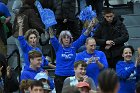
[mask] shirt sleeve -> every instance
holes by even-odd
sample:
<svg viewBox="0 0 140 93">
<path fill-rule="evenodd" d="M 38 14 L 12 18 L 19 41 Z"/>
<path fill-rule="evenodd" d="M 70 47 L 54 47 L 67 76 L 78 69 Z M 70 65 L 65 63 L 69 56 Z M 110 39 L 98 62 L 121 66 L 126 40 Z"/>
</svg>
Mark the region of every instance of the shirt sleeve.
<svg viewBox="0 0 140 93">
<path fill-rule="evenodd" d="M 123 66 L 122 62 L 118 62 L 120 63 L 117 63 L 116 67 L 116 71 L 119 78 L 122 79 L 128 79 L 131 74 L 132 73 L 133 73 L 136 68 L 134 65 L 132 65 L 128 68 L 126 69 L 124 65 Z"/>
<path fill-rule="evenodd" d="M 106 57 L 106 56 L 102 51 L 101 54 L 102 52 L 100 61 L 104 66 L 104 68 L 102 69 L 108 68 L 108 63 Z"/>
<path fill-rule="evenodd" d="M 52 37 L 54 38 L 50 38 L 51 43 L 55 51 L 57 51 L 59 47 L 60 44 L 56 37 Z"/>
<path fill-rule="evenodd" d="M 76 50 L 80 48 L 85 42 L 88 36 L 85 36 L 83 33 L 75 42 L 74 41 L 72 45 L 76 48 Z"/>
<path fill-rule="evenodd" d="M 24 37 L 25 36 L 18 36 L 19 44 L 20 42 L 20 47 L 21 47 L 23 51 L 27 51 L 27 47 L 29 47 L 29 46 Z"/>
</svg>

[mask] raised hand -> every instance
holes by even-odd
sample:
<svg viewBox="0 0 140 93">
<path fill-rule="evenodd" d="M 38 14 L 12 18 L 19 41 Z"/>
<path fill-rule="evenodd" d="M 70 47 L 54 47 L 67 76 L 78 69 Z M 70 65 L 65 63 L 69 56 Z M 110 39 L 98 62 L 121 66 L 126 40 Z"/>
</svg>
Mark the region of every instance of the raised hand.
<svg viewBox="0 0 140 93">
<path fill-rule="evenodd" d="M 1 66 L 0 69 L 0 78 L 2 76 L 2 72 L 3 66 Z"/>
<path fill-rule="evenodd" d="M 17 18 L 17 22 L 20 28 L 21 27 L 23 26 L 23 17 L 25 16 L 18 16 Z"/>
<path fill-rule="evenodd" d="M 54 37 L 54 33 L 52 28 L 50 26 L 49 28 L 49 32 L 50 38 L 53 38 Z"/>
<path fill-rule="evenodd" d="M 6 74 L 9 79 L 11 76 L 11 67 L 9 65 L 6 69 Z"/>
</svg>

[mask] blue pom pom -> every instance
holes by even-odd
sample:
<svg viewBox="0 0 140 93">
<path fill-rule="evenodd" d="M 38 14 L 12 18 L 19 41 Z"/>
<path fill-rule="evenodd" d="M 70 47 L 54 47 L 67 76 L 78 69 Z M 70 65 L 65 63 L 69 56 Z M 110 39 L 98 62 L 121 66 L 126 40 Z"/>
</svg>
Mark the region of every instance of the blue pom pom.
<svg viewBox="0 0 140 93">
<path fill-rule="evenodd" d="M 96 12 L 91 10 L 93 9 L 92 8 L 90 4 L 89 6 L 88 6 L 80 12 L 79 20 L 80 19 L 82 21 L 86 21 L 87 20 L 91 21 L 92 19 L 96 17 Z"/>
</svg>

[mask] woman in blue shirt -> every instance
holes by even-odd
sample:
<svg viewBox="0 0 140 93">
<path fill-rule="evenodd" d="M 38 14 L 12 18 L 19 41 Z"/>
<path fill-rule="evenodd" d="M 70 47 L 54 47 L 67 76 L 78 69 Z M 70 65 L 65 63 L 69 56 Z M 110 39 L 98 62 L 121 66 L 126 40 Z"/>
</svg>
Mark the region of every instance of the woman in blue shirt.
<svg viewBox="0 0 140 93">
<path fill-rule="evenodd" d="M 74 74 L 74 63 L 76 55 L 76 50 L 79 49 L 80 46 L 84 44 L 86 39 L 90 33 L 91 32 L 91 28 L 94 26 L 95 22 L 96 21 L 92 20 L 89 25 L 87 30 L 74 42 L 73 43 L 73 38 L 70 32 L 66 30 L 62 31 L 59 36 L 59 40 L 54 36 L 53 31 L 50 27 L 49 30 L 49 31 L 51 43 L 55 51 L 56 57 L 56 61 L 55 78 L 55 85 L 56 91 L 57 93 L 61 93 L 62 87 L 63 87 L 63 83 L 66 78 L 70 76 L 73 76 Z"/>
<path fill-rule="evenodd" d="M 140 74 L 140 73 L 137 72 L 140 70 L 140 62 L 139 58 L 135 61 L 137 62 L 133 62 L 132 60 L 132 56 L 134 53 L 134 48 L 131 46 L 124 46 L 123 48 L 122 46 L 121 54 L 122 52 L 122 56 L 124 59 L 123 61 L 119 61 L 116 66 L 116 71 L 118 76 L 120 80 L 120 88 L 119 93 L 135 93 L 135 87 L 137 80 L 137 75 Z"/>
</svg>

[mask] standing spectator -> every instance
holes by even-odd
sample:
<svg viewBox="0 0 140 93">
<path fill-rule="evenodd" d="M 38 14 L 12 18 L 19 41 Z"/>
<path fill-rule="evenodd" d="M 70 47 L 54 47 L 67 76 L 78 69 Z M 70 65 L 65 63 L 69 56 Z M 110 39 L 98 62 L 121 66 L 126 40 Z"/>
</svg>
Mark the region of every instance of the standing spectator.
<svg viewBox="0 0 140 93">
<path fill-rule="evenodd" d="M 83 61 L 77 61 L 79 62 L 75 62 L 74 66 L 75 76 L 72 76 L 65 79 L 63 86 L 63 88 L 66 86 L 75 86 L 79 83 L 77 82 L 86 82 L 90 85 L 89 86 L 92 90 L 96 90 L 96 87 L 94 82 L 90 77 L 86 76 L 86 70 L 87 64 Z"/>
<path fill-rule="evenodd" d="M 54 0 L 56 1 L 55 4 L 55 12 L 57 24 L 56 27 L 57 32 L 56 33 L 58 37 L 60 33 L 62 30 L 68 30 L 72 33 L 74 41 L 79 37 L 81 32 L 77 29 L 79 29 L 78 22 L 78 18 L 77 20 L 76 15 L 78 12 L 78 4 L 77 0 Z"/>
<path fill-rule="evenodd" d="M 23 24 L 24 26 L 23 22 L 23 18 L 19 17 L 18 19 L 19 31 L 19 35 L 18 39 L 20 44 L 20 46 L 23 52 L 24 57 L 24 61 L 22 66 L 28 67 L 30 64 L 28 57 L 28 52 L 31 50 L 36 50 L 41 52 L 41 51 L 37 46 L 37 44 L 39 40 L 39 34 L 37 30 L 35 29 L 29 29 L 25 34 L 25 36 L 23 36 Z M 42 54 L 42 65 L 47 65 L 51 67 L 51 68 L 55 68 L 55 66 L 49 63 L 48 62 Z"/>
<path fill-rule="evenodd" d="M 134 53 L 134 48 L 131 46 L 123 46 L 121 52 L 122 56 L 124 59 L 123 61 L 119 61 L 116 66 L 116 71 L 118 76 L 120 80 L 120 89 L 118 93 L 135 93 L 136 84 L 137 80 L 137 74 L 140 74 L 140 73 L 137 72 L 138 69 L 140 72 L 140 58 L 137 59 L 136 62 L 133 62 L 132 60 L 132 56 Z"/>
<path fill-rule="evenodd" d="M 61 32 L 59 36 L 59 42 L 57 39 L 54 35 L 53 31 L 51 30 L 53 29 L 49 29 L 50 39 L 51 37 L 51 43 L 55 51 L 56 57 L 56 64 L 55 77 L 54 82 L 55 80 L 55 85 L 56 91 L 57 93 L 61 93 L 62 87 L 63 87 L 63 83 L 66 78 L 70 76 L 73 76 L 74 74 L 74 63 L 76 55 L 76 50 L 78 50 L 81 45 L 83 45 L 86 39 L 90 33 L 91 32 L 91 28 L 95 23 L 94 19 L 93 21 L 91 21 L 87 30 L 74 42 L 73 43 L 73 39 L 72 36 L 70 32 L 66 30 Z"/>
<path fill-rule="evenodd" d="M 77 54 L 75 60 L 76 61 L 80 60 L 84 60 L 88 65 L 86 69 L 86 75 L 92 78 L 94 81 L 97 87 L 98 84 L 97 79 L 100 72 L 102 70 L 108 67 L 107 60 L 105 54 L 101 51 L 95 50 L 96 46 L 96 42 L 94 38 L 90 37 L 88 38 L 87 39 L 85 45 L 86 46 L 86 50 L 82 52 Z"/>
<path fill-rule="evenodd" d="M 13 71 L 15 70 L 13 70 L 8 66 L 6 65 L 8 65 L 6 59 L 4 55 L 0 53 L 0 93 L 11 93 L 18 90 L 18 85 L 19 83 L 18 82 L 16 73 Z"/>
<path fill-rule="evenodd" d="M 22 28 L 23 32 L 23 36 L 29 29 L 37 29 L 37 30 L 41 36 L 41 33 L 45 33 L 45 27 L 42 22 L 40 18 L 39 18 L 37 13 L 34 8 L 35 8 L 34 4 L 35 0 L 22 0 L 22 6 L 20 6 L 19 11 L 16 15 L 15 20 L 14 18 L 14 23 L 12 33 L 13 31 L 13 35 L 15 38 L 15 42 L 19 50 L 21 62 L 25 61 L 24 60 L 24 55 L 19 43 L 18 39 L 17 41 L 19 31 L 18 18 L 20 15 L 23 19 L 23 28 L 22 26 L 23 30 Z"/>
<path fill-rule="evenodd" d="M 7 47 L 6 49 L 7 45 L 6 47 L 7 43 L 7 41 L 8 33 L 7 35 L 8 31 L 6 28 L 7 28 L 7 25 L 9 30 L 10 28 L 9 27 L 11 24 L 10 23 L 11 15 L 6 5 L 0 1 L 0 51 L 2 54 L 3 52 L 6 57 L 7 51 Z"/>
<path fill-rule="evenodd" d="M 119 78 L 117 76 L 116 72 L 112 69 L 107 69 L 105 70 L 104 70 L 99 74 L 98 78 L 99 86 L 99 91 L 100 89 L 99 93 L 118 93 L 119 87 L 120 86 L 119 82 Z M 131 92 L 126 92 L 129 93 Z"/>
<path fill-rule="evenodd" d="M 129 37 L 127 30 L 125 26 L 120 20 L 117 16 L 116 17 L 113 11 L 109 9 L 108 9 L 104 11 L 104 21 L 100 23 L 100 25 L 97 30 L 96 32 L 95 30 L 94 37 L 96 41 L 98 46 L 100 46 L 100 50 L 104 52 L 106 55 L 108 63 L 110 68 L 114 68 L 115 69 L 117 61 L 122 59 L 122 56 L 120 54 L 120 48 L 125 45 L 123 44 L 128 41 Z"/>
</svg>

